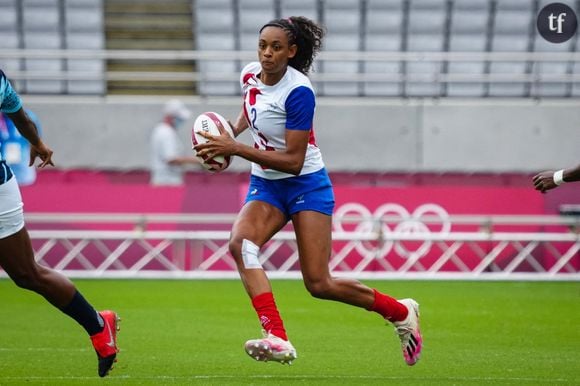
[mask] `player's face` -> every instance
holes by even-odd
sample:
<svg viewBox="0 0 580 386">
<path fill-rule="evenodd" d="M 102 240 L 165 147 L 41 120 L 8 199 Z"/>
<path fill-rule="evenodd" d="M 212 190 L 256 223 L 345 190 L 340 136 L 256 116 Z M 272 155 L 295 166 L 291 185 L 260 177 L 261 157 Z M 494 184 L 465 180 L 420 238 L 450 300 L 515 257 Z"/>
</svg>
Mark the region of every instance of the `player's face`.
<svg viewBox="0 0 580 386">
<path fill-rule="evenodd" d="M 271 74 L 284 72 L 288 64 L 288 62 L 296 53 L 297 46 L 295 44 L 289 45 L 287 34 L 283 29 L 273 26 L 265 27 L 260 34 L 258 46 L 258 55 L 263 71 Z"/>
</svg>

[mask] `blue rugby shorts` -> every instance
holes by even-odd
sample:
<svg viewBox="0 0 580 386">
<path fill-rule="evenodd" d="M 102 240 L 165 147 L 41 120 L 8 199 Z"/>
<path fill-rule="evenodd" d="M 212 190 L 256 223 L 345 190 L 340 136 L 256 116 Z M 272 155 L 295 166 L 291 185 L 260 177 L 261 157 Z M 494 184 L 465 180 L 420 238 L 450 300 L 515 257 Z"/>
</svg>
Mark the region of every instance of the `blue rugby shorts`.
<svg viewBox="0 0 580 386">
<path fill-rule="evenodd" d="M 276 207 L 289 219 L 292 215 L 301 211 L 316 211 L 328 215 L 332 215 L 335 203 L 333 190 L 331 181 L 325 168 L 309 174 L 274 180 L 267 179 L 253 175 L 251 176 L 245 203 L 256 200 L 266 202 Z"/>
</svg>

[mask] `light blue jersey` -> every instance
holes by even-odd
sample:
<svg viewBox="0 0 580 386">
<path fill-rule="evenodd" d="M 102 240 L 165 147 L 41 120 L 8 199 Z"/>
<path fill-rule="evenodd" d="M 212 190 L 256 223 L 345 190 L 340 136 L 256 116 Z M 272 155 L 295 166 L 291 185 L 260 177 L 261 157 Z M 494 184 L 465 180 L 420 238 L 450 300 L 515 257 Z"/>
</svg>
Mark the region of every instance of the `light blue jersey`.
<svg viewBox="0 0 580 386">
<path fill-rule="evenodd" d="M 0 112 L 7 113 L 13 113 L 19 110 L 22 106 L 21 100 L 19 96 L 12 87 L 4 72 L 0 69 Z M 0 160 L 3 159 L 0 152 Z"/>
<path fill-rule="evenodd" d="M 29 166 L 30 156 L 30 144 L 26 138 L 22 136 L 12 121 L 8 118 L 6 114 L 0 113 L 0 156 L 12 170 L 20 186 L 29 185 L 35 182 L 36 178 L 36 168 L 33 166 Z M 25 109 L 27 115 L 34 123 L 37 129 L 39 137 L 42 137 L 42 129 L 39 121 L 37 117 L 32 111 Z"/>
<path fill-rule="evenodd" d="M 0 69 L 0 112 L 7 113 L 13 113 L 19 110 L 22 106 L 22 101 L 11 85 L 3 71 Z M 11 170 L 2 157 L 2 153 L 0 150 L 0 184 L 3 184 L 9 180 L 13 174 Z"/>
<path fill-rule="evenodd" d="M 22 103 L 20 97 L 12 87 L 4 72 L 0 69 L 0 111 L 4 113 L 13 113 L 17 111 L 22 107 Z"/>
</svg>

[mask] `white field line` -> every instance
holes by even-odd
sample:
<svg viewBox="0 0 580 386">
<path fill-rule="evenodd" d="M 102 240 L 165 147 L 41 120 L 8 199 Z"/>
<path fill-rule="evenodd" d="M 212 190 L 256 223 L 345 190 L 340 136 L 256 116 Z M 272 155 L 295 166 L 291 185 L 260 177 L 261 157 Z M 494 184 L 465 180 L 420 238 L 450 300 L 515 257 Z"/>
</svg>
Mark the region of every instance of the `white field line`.
<svg viewBox="0 0 580 386">
<path fill-rule="evenodd" d="M 304 381 L 329 380 L 346 380 L 373 380 L 396 381 L 408 381 L 439 382 L 443 381 L 456 382 L 468 382 L 472 381 L 491 382 L 530 382 L 538 384 L 569 383 L 573 381 L 572 379 L 560 378 L 510 377 L 425 377 L 391 376 L 353 375 L 256 375 L 250 376 L 228 375 L 202 375 L 180 376 L 132 376 L 128 375 L 120 376 L 113 376 L 107 377 L 107 382 L 121 381 L 181 381 L 210 380 L 234 380 L 238 381 L 247 380 L 300 380 Z M 23 380 L 34 381 L 52 381 L 83 380 L 100 379 L 97 377 L 57 376 L 50 377 L 32 376 L 12 376 L 4 377 L 0 376 L 0 380 L 11 381 Z"/>
<path fill-rule="evenodd" d="M 93 347 L 72 349 L 70 348 L 51 348 L 47 347 L 27 348 L 6 348 L 0 347 L 0 352 L 49 352 L 47 351 L 54 352 L 78 352 L 93 351 Z"/>
</svg>

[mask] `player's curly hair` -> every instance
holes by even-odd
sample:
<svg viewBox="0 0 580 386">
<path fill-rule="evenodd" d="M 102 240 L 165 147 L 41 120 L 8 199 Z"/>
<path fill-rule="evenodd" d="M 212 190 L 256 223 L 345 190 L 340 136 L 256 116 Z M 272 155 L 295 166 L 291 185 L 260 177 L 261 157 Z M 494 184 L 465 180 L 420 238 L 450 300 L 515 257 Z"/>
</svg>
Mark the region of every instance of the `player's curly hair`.
<svg viewBox="0 0 580 386">
<path fill-rule="evenodd" d="M 273 20 L 265 24 L 259 31 L 261 33 L 263 29 L 269 26 L 274 26 L 282 29 L 288 34 L 289 45 L 297 44 L 297 51 L 295 56 L 289 60 L 289 65 L 304 74 L 308 74 L 313 62 L 315 56 L 320 50 L 322 46 L 322 40 L 325 34 L 324 28 L 318 25 L 313 21 L 305 17 L 299 16 L 294 16 L 287 18 Z"/>
</svg>

